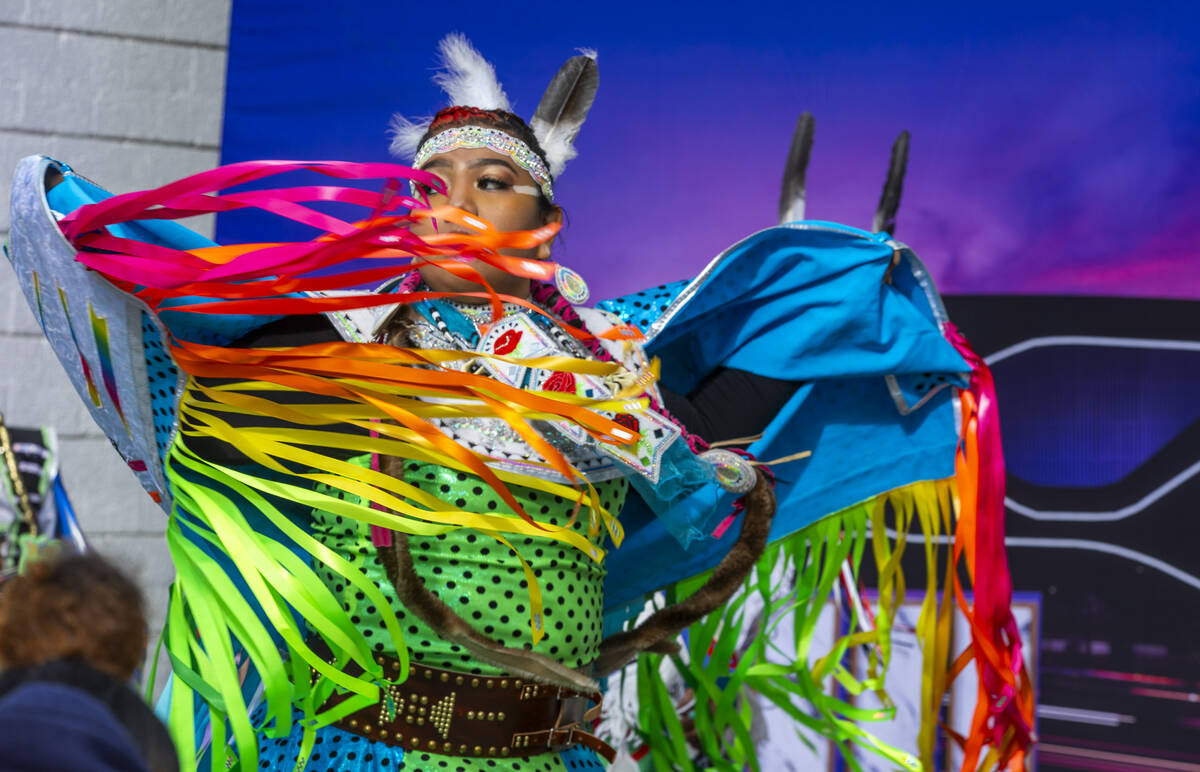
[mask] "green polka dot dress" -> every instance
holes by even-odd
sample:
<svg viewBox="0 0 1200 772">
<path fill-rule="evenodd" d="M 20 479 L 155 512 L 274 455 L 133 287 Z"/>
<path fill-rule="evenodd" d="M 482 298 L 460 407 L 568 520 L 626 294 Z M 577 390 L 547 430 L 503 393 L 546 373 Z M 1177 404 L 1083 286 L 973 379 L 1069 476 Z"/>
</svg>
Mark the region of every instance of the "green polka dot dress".
<svg viewBox="0 0 1200 772">
<path fill-rule="evenodd" d="M 478 631 L 501 644 L 539 652 L 575 669 L 595 660 L 602 634 L 604 567 L 570 545 L 548 538 L 509 536 L 509 540 L 532 569 L 542 589 L 546 635 L 536 646 L 532 645 L 528 586 L 523 568 L 510 550 L 489 536 L 466 528 L 433 537 L 409 536 L 415 570 L 426 586 Z M 604 769 L 597 756 L 583 747 L 521 759 L 478 759 L 409 752 L 328 727 L 319 733 L 307 770 L 360 770 L 374 769 L 527 772 Z M 413 663 L 483 675 L 498 675 L 501 671 L 437 636 L 428 626 L 397 603 L 393 587 L 371 541 L 369 525 L 320 510 L 312 512 L 314 536 L 358 568 L 379 587 L 397 614 Z M 479 477 L 434 465 L 411 462 L 405 465 L 404 481 L 471 511 L 512 514 L 512 510 Z M 396 655 L 396 646 L 385 631 L 379 609 L 323 563 L 314 562 L 315 569 L 341 602 L 354 624 L 377 653 Z M 575 504 L 553 494 L 512 485 L 510 491 L 533 519 L 544 524 L 566 526 Z M 299 728 L 290 737 L 260 740 L 260 766 L 264 769 L 292 769 L 299 746 Z M 622 478 L 595 484 L 603 507 L 619 513 L 629 486 Z M 571 528 L 585 535 L 588 527 L 588 510 L 583 508 Z M 320 493 L 355 498 L 322 485 Z M 354 461 L 365 466 L 370 458 L 364 455 Z"/>
</svg>

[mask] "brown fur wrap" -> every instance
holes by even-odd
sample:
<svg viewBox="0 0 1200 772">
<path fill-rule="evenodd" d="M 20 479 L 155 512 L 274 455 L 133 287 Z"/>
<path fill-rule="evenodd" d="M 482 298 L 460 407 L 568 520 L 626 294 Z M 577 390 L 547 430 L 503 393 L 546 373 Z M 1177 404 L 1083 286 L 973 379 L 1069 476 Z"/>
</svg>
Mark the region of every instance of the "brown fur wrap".
<svg viewBox="0 0 1200 772">
<path fill-rule="evenodd" d="M 406 534 L 394 531 L 391 546 L 376 548 L 402 605 L 427 624 L 444 639 L 461 646 L 478 659 L 494 665 L 509 674 L 568 688 L 584 694 L 599 694 L 599 686 L 594 680 L 544 655 L 498 644 L 476 630 L 425 585 L 415 570 Z M 402 459 L 387 457 L 381 459 L 381 471 L 398 478 L 402 476 Z"/>
<path fill-rule="evenodd" d="M 738 538 L 704 585 L 685 600 L 657 611 L 637 628 L 611 636 L 601 643 L 599 657 L 593 666 L 591 675 L 599 679 L 622 667 L 642 652 L 673 653 L 679 649 L 673 639 L 684 629 L 726 603 L 742 584 L 765 549 L 776 506 L 772 485 L 760 470 L 757 484 L 747 495 L 742 525 Z M 507 673 L 589 694 L 600 691 L 596 681 L 543 655 L 498 644 L 480 633 L 428 588 L 416 573 L 406 534 L 394 532 L 391 546 L 376 548 L 400 603 L 445 639 L 461 646 L 479 659 L 501 668 Z M 402 476 L 402 459 L 386 457 L 381 460 L 381 471 L 394 476 Z"/>
<path fill-rule="evenodd" d="M 686 599 L 657 611 L 636 628 L 609 637 L 601 643 L 599 657 L 594 666 L 596 677 L 603 677 L 621 668 L 642 652 L 674 653 L 679 648 L 673 639 L 683 630 L 726 603 L 744 582 L 765 549 L 776 507 L 772 485 L 762 470 L 757 470 L 758 480 L 755 487 L 746 495 L 743 520 L 739 537 L 702 587 Z"/>
</svg>

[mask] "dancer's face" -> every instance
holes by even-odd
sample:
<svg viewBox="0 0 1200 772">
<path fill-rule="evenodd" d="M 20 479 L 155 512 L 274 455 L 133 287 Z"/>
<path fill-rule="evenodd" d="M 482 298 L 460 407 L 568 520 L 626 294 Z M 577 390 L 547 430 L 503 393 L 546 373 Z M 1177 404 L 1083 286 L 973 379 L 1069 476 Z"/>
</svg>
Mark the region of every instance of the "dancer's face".
<svg viewBox="0 0 1200 772">
<path fill-rule="evenodd" d="M 445 196 L 430 190 L 429 203 L 433 206 L 448 204 L 485 219 L 500 231 L 531 230 L 552 222 L 561 222 L 561 210 L 554 206 L 547 214 L 539 205 L 540 194 L 531 196 L 528 192 L 540 190 L 531 175 L 506 156 L 486 148 L 461 148 L 431 157 L 421 168 L 442 178 L 448 191 Z M 512 275 L 479 261 L 472 261 L 471 266 L 481 274 L 497 292 L 523 298 L 530 296 L 529 279 Z M 421 278 L 435 291 L 454 292 L 481 291 L 479 285 L 432 265 L 420 267 Z M 549 259 L 553 238 L 533 248 L 500 250 L 504 254 L 542 260 Z M 414 224 L 413 232 L 418 235 L 428 235 L 434 232 L 433 222 L 427 220 Z M 468 232 L 467 228 L 439 220 L 437 226 L 439 232 Z"/>
</svg>

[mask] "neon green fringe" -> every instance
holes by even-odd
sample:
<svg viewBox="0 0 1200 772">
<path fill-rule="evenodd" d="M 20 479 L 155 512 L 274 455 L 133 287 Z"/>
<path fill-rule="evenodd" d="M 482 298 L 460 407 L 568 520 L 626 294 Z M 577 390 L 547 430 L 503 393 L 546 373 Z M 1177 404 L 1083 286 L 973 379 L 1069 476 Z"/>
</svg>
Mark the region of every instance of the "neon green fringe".
<svg viewBox="0 0 1200 772">
<path fill-rule="evenodd" d="M 861 770 L 849 746 L 864 748 L 911 772 L 931 768 L 937 707 L 929 704 L 933 695 L 944 692 L 952 601 L 950 592 L 943 593 L 939 607 L 937 579 L 941 561 L 937 537 L 951 532 L 953 481 L 944 480 L 914 483 L 850 507 L 768 547 L 740 593 L 726 605 L 687 629 L 687 652 L 670 658 L 696 696 L 695 734 L 707 759 L 700 769 L 733 772 L 760 768 L 751 732 L 751 709 L 745 693 L 754 691 L 793 718 L 805 743 L 831 740 L 852 770 Z M 917 632 L 924 659 L 920 758 L 877 739 L 861 725 L 893 719 L 896 711 L 883 686 L 891 656 L 893 621 L 907 591 L 900 563 L 914 521 L 924 534 L 928 578 Z M 697 770 L 691 761 L 678 712 L 662 676 L 663 655 L 643 654 L 638 660 L 639 733 L 649 749 L 647 761 L 654 770 Z M 831 598 L 845 565 L 849 565 L 856 589 L 862 557 L 869 545 L 879 579 L 874 623 L 860 619 L 853 604 L 847 604 L 849 632 L 836 640 L 829 651 L 814 651 L 814 633 L 822 609 Z M 792 651 L 780 652 L 772 643 L 771 630 L 789 616 L 793 622 Z M 765 606 L 760 617 L 765 629 L 747 635 L 747 600 L 756 594 Z M 669 602 L 693 593 L 707 578 L 702 575 L 678 584 L 667 594 Z M 866 648 L 866 673 L 857 678 L 847 665 L 852 648 Z M 872 692 L 884 708 L 857 707 L 851 699 Z M 845 700 L 831 693 L 830 678 L 849 696 Z"/>
</svg>

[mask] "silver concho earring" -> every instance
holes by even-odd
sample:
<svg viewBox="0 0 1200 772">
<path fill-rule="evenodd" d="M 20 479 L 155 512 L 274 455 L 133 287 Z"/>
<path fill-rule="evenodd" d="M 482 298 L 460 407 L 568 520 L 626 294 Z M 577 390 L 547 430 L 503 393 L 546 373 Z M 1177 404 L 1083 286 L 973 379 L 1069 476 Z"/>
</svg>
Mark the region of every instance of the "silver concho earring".
<svg viewBox="0 0 1200 772">
<path fill-rule="evenodd" d="M 586 302 L 590 295 L 589 289 L 584 279 L 577 272 L 563 265 L 558 265 L 554 274 L 554 286 L 562 297 L 573 305 L 580 305 Z"/>
</svg>

